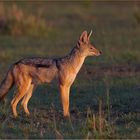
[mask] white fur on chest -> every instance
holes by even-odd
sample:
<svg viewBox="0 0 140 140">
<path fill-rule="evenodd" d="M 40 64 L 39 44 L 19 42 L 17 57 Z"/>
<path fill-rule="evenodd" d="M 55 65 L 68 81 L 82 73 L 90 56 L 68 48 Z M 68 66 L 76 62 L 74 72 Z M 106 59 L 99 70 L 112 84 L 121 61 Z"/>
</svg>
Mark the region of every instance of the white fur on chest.
<svg viewBox="0 0 140 140">
<path fill-rule="evenodd" d="M 72 67 L 73 67 L 73 70 L 75 74 L 77 74 L 81 68 L 84 62 L 85 58 L 86 57 L 80 57 L 82 58 L 78 58 L 80 59 L 75 62 L 74 63 Z"/>
</svg>

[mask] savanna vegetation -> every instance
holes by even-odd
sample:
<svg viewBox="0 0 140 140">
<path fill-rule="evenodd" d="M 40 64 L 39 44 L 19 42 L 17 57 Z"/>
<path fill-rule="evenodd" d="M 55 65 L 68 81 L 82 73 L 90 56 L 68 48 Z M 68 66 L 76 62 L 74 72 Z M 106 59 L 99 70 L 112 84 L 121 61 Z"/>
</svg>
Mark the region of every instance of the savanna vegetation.
<svg viewBox="0 0 140 140">
<path fill-rule="evenodd" d="M 31 113 L 30 117 L 26 117 L 19 104 L 18 109 L 19 115 L 16 119 L 13 117 L 10 105 L 10 101 L 14 93 L 14 89 L 10 91 L 4 102 L 0 104 L 0 138 L 27 138 L 65 138 L 80 138 L 84 139 L 97 138 L 134 138 L 132 139 L 140 138 L 140 45 L 140 11 L 139 2 L 120 2 L 122 1 L 116 2 L 92 2 L 88 1 L 76 2 L 52 2 L 43 1 L 41 2 L 21 2 L 17 1 L 13 2 L 0 2 L 0 81 L 3 79 L 11 64 L 20 59 L 26 57 L 38 56 L 49 57 L 57 57 L 66 55 L 76 44 L 79 36 L 84 30 L 93 30 L 93 35 L 91 38 L 92 43 L 103 52 L 103 55 L 99 57 L 91 57 L 87 58 L 85 63 L 79 73 L 76 80 L 73 85 L 71 91 L 70 101 L 71 119 L 63 119 L 62 110 L 57 84 L 44 84 L 37 87 L 30 101 L 29 107 Z"/>
</svg>

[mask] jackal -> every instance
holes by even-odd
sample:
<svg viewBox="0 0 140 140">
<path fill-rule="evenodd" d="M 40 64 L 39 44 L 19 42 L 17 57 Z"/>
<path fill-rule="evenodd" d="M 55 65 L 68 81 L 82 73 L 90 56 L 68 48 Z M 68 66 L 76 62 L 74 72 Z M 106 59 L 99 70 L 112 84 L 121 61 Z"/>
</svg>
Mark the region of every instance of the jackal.
<svg viewBox="0 0 140 140">
<path fill-rule="evenodd" d="M 9 70 L 6 77 L 2 82 L 0 88 L 0 100 L 2 100 L 7 94 L 10 89 L 15 85 L 17 90 L 16 94 L 12 100 L 11 103 L 13 114 L 17 118 L 17 114 L 16 107 L 19 101 L 22 99 L 22 100 L 21 104 L 26 114 L 29 115 L 29 111 L 27 107 L 29 99 L 31 98 L 34 87 L 38 84 L 43 83 L 49 83 L 55 79 L 56 78 L 58 79 L 58 83 L 60 91 L 62 104 L 63 108 L 63 114 L 65 117 L 70 115 L 69 110 L 69 100 L 70 88 L 76 77 L 84 61 L 87 56 L 99 56 L 102 52 L 98 50 L 90 43 L 90 37 L 92 33 L 92 30 L 88 35 L 87 31 L 84 31 L 81 35 L 76 45 L 69 54 L 64 57 L 58 58 L 39 58 L 41 57 L 35 58 L 28 58 L 22 59 L 12 65 Z"/>
</svg>

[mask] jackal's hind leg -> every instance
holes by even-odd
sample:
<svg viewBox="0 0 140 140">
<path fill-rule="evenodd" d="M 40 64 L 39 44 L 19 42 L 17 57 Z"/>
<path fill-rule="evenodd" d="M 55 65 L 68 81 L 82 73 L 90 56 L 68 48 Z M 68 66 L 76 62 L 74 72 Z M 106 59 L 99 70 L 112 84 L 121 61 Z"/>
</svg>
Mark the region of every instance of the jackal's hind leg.
<svg viewBox="0 0 140 140">
<path fill-rule="evenodd" d="M 69 93 L 70 87 L 66 86 L 64 86 L 60 85 L 60 90 L 61 98 L 63 109 L 63 113 L 64 117 L 69 117 L 70 116 L 69 109 Z"/>
<path fill-rule="evenodd" d="M 21 104 L 22 105 L 24 110 L 27 115 L 31 114 L 30 113 L 27 106 L 28 106 L 28 102 L 31 97 L 33 92 L 34 86 L 35 85 L 31 84 L 28 91 L 27 92 L 22 101 Z"/>
<path fill-rule="evenodd" d="M 23 97 L 27 92 L 28 91 L 31 84 L 31 80 L 29 78 L 28 81 L 24 81 L 24 82 L 23 86 L 22 84 L 18 85 L 18 90 L 15 97 L 13 99 L 11 103 L 12 108 L 13 112 L 13 114 L 16 118 L 18 114 L 17 115 L 16 107 L 18 103 Z"/>
</svg>

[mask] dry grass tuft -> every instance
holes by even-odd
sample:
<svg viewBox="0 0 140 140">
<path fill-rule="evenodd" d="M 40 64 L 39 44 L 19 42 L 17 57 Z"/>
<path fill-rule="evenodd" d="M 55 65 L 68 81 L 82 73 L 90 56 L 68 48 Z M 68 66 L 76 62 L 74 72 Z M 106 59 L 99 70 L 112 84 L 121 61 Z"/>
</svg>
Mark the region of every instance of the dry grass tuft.
<svg viewBox="0 0 140 140">
<path fill-rule="evenodd" d="M 24 10 L 20 8 L 15 4 L 11 5 L 7 8 L 8 7 L 1 2 L 0 5 L 0 34 L 4 34 L 8 35 L 17 36 L 25 35 L 38 36 L 42 35 L 45 36 L 47 35 L 47 26 L 46 21 L 42 18 L 41 17 L 41 16 L 39 13 L 40 16 L 37 16 L 30 13 L 30 14 L 25 12 Z"/>
</svg>

